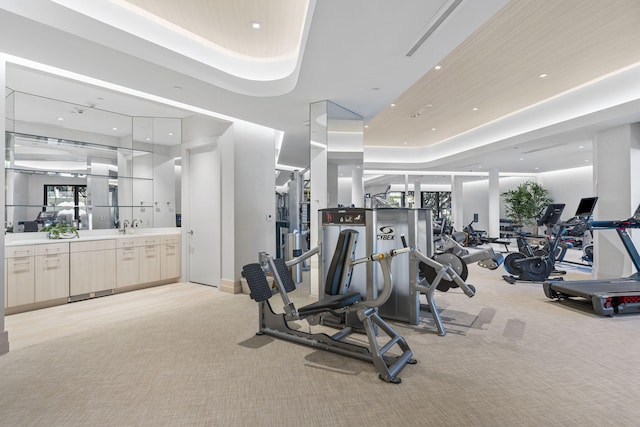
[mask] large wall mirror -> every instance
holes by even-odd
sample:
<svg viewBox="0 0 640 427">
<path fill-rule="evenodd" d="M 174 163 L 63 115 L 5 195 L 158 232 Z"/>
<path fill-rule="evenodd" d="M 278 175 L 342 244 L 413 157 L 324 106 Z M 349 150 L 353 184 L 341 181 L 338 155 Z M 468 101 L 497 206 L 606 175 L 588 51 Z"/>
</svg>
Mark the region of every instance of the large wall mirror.
<svg viewBox="0 0 640 427">
<path fill-rule="evenodd" d="M 6 218 L 5 231 L 10 232 L 36 231 L 46 225 L 56 222 L 73 224 L 82 229 L 101 229 L 118 228 L 122 222 L 137 220 L 140 227 L 174 227 L 180 223 L 180 150 L 182 120 L 189 112 L 157 105 L 145 106 L 142 101 L 28 70 L 7 68 L 5 135 Z M 81 102 L 61 101 L 63 97 L 85 100 Z M 140 111 L 140 115 L 126 114 Z M 38 93 L 27 93 L 27 89 Z"/>
</svg>

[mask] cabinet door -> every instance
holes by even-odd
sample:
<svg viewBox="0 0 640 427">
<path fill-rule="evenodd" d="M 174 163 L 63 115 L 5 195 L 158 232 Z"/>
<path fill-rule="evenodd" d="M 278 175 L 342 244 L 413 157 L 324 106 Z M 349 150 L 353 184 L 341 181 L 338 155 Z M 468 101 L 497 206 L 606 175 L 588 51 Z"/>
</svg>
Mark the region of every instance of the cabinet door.
<svg viewBox="0 0 640 427">
<path fill-rule="evenodd" d="M 139 263 L 140 265 L 139 247 L 125 247 L 117 250 L 117 287 L 122 287 L 140 283 L 140 272 Z"/>
<path fill-rule="evenodd" d="M 140 282 L 145 283 L 160 280 L 161 276 L 161 263 L 160 246 L 153 244 L 147 245 L 140 248 L 141 252 L 140 261 Z"/>
<path fill-rule="evenodd" d="M 102 240 L 100 241 L 76 242 L 70 244 L 70 296 L 80 295 L 103 290 L 115 289 L 117 280 L 115 240 Z"/>
<path fill-rule="evenodd" d="M 162 257 L 161 262 L 162 279 L 166 279 L 179 278 L 181 275 L 181 246 L 179 241 L 179 237 L 175 238 L 165 239 L 162 248 Z"/>
<path fill-rule="evenodd" d="M 25 256 L 7 259 L 7 306 L 11 307 L 35 302 L 34 269 L 34 256 Z"/>
<path fill-rule="evenodd" d="M 35 301 L 37 302 L 60 298 L 65 298 L 69 296 L 69 243 L 56 243 L 52 244 L 46 244 L 36 245 L 35 250 Z"/>
<path fill-rule="evenodd" d="M 65 298 L 69 296 L 69 253 L 62 253 L 62 254 L 38 256 L 35 257 L 35 302 L 61 298 Z"/>
</svg>

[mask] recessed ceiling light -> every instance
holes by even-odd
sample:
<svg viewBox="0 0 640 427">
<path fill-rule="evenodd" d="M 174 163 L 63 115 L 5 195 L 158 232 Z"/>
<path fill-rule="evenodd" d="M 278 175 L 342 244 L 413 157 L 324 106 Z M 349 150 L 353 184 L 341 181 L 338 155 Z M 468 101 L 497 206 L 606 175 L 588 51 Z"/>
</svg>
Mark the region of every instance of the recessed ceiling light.
<svg viewBox="0 0 640 427">
<path fill-rule="evenodd" d="M 577 147 L 580 149 L 583 149 L 584 147 L 585 146 L 581 145 Z"/>
<path fill-rule="evenodd" d="M 407 141 L 404 141 L 403 144 L 406 145 L 407 145 Z"/>
<path fill-rule="evenodd" d="M 170 131 L 168 135 L 171 136 L 175 135 L 171 132 Z"/>
<path fill-rule="evenodd" d="M 585 162 L 587 162 L 587 163 L 591 161 L 588 159 L 586 159 Z"/>
<path fill-rule="evenodd" d="M 364 125 L 364 128 L 368 128 L 369 126 L 368 125 Z"/>
<path fill-rule="evenodd" d="M 434 67 L 435 70 L 439 70 L 443 67 L 439 65 L 438 65 Z"/>
<path fill-rule="evenodd" d="M 435 127 L 430 129 L 433 131 L 437 130 L 436 129 Z"/>
<path fill-rule="evenodd" d="M 473 107 L 472 110 L 473 111 L 478 111 L 478 108 L 477 107 Z"/>
<path fill-rule="evenodd" d="M 397 104 L 394 103 L 390 104 L 390 107 L 396 107 L 396 105 Z"/>
<path fill-rule="evenodd" d="M 148 137 L 144 139 L 147 141 L 150 141 L 151 139 L 152 138 Z"/>
<path fill-rule="evenodd" d="M 252 21 L 251 24 L 250 23 L 252 29 L 260 29 L 261 27 L 261 23 L 256 21 Z"/>
<path fill-rule="evenodd" d="M 57 117 L 58 122 L 59 121 L 63 121 L 65 119 L 62 117 Z"/>
<path fill-rule="evenodd" d="M 544 73 L 543 73 L 539 75 L 539 78 L 544 78 L 548 76 L 548 74 Z"/>
<path fill-rule="evenodd" d="M 525 159 L 521 157 L 520 159 L 521 161 Z"/>
<path fill-rule="evenodd" d="M 112 130 L 116 131 L 119 129 L 117 127 L 113 127 Z"/>
<path fill-rule="evenodd" d="M 535 170 L 539 170 L 539 167 L 535 167 Z"/>
</svg>

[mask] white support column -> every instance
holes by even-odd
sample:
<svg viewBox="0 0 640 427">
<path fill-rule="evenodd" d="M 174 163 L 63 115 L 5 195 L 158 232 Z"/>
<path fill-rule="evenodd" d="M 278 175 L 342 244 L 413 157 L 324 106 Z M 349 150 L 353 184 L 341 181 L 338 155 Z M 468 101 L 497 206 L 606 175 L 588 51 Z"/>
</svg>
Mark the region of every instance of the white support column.
<svg viewBox="0 0 640 427">
<path fill-rule="evenodd" d="M 416 175 L 414 182 L 414 207 L 417 208 L 421 208 L 422 206 L 421 189 L 420 177 Z"/>
<path fill-rule="evenodd" d="M 454 227 L 457 231 L 462 231 L 464 227 L 463 196 L 463 177 L 461 176 L 451 175 L 452 189 L 452 220 Z"/>
<path fill-rule="evenodd" d="M 612 220 L 628 218 L 633 212 L 640 201 L 640 127 L 640 123 L 623 125 L 605 130 L 597 133 L 593 143 L 594 166 L 593 173 L 595 191 L 599 198 L 594 215 L 595 220 Z M 629 276 L 634 270 L 632 263 L 615 230 L 594 231 L 594 260 L 593 277 L 605 279 Z M 637 246 L 638 234 L 630 230 Z"/>
<path fill-rule="evenodd" d="M 499 170 L 495 168 L 490 170 L 489 175 L 489 207 L 488 205 L 489 218 L 488 235 L 491 237 L 500 237 L 500 199 L 499 176 Z"/>
<path fill-rule="evenodd" d="M 404 191 L 405 195 L 403 208 L 404 207 L 409 207 L 407 201 L 409 193 L 409 175 L 407 174 L 405 174 L 405 187 Z"/>
<path fill-rule="evenodd" d="M 5 304 L 5 289 L 7 285 L 5 282 L 4 261 L 0 265 L 0 274 L 2 278 L 0 290 L 0 355 L 9 352 L 9 348 L 8 333 L 5 329 L 5 312 L 4 308 Z M 0 133 L 5 136 L 6 126 L 6 98 L 4 98 L 0 105 L 0 114 L 3 118 L 0 124 Z M 6 88 L 6 59 L 0 54 L 0 87 Z M 4 233 L 0 233 L 2 237 L 0 241 L 0 259 L 4 260 Z M 3 165 L 3 171 L 0 175 L 0 188 L 5 189 L 5 179 L 4 162 Z M 2 209 L 0 215 L 1 224 L 5 225 L 5 209 Z M 4 189 L 0 196 L 2 200 L 2 206 L 6 206 L 5 195 Z"/>
<path fill-rule="evenodd" d="M 352 170 L 352 204 L 356 207 L 364 207 L 364 196 L 363 173 L 363 167 L 357 167 Z"/>
</svg>

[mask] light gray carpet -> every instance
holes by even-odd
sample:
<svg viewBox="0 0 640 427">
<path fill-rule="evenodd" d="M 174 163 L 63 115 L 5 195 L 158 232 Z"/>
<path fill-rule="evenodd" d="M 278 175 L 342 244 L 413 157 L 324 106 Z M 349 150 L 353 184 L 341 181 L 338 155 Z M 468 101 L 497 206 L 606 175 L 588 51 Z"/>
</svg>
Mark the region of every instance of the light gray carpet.
<svg viewBox="0 0 640 427">
<path fill-rule="evenodd" d="M 201 300 L 65 337 L 18 349 L 0 358 L 0 424 L 4 426 L 73 426 L 102 425 L 125 426 L 284 426 L 564 426 L 637 425 L 640 414 L 640 373 L 636 366 L 640 347 L 640 316 L 597 317 L 592 312 L 547 300 L 539 284 L 521 283 L 510 285 L 500 279 L 505 270 L 488 271 L 472 265 L 468 282 L 477 286 L 478 294 L 470 300 L 457 289 L 436 295 L 449 334 L 439 337 L 427 312 L 421 325 L 393 324 L 408 340 L 419 364 L 407 366 L 400 374 L 401 385 L 382 383 L 369 363 L 263 336 L 255 336 L 258 306 L 245 295 L 228 295 L 212 289 L 204 292 Z"/>
</svg>

